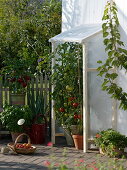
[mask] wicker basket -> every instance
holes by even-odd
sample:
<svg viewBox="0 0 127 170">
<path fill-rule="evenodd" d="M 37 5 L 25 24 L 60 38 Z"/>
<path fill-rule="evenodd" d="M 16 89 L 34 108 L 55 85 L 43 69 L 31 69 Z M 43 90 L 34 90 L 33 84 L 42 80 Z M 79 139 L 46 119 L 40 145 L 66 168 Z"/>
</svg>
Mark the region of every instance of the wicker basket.
<svg viewBox="0 0 127 170">
<path fill-rule="evenodd" d="M 14 143 L 8 143 L 8 145 L 7 146 L 15 152 L 17 153 L 24 154 L 31 154 L 35 152 L 36 148 L 35 146 L 31 146 L 31 148 L 26 148 L 28 149 L 24 148 L 17 148 L 16 146 L 17 144 L 21 144 L 22 143 L 18 143 L 18 141 L 20 138 L 20 137 L 25 135 L 26 137 L 27 135 L 28 143 L 29 144 L 31 144 L 31 142 L 30 138 L 27 134 L 23 133 L 19 135 L 16 139 Z"/>
</svg>

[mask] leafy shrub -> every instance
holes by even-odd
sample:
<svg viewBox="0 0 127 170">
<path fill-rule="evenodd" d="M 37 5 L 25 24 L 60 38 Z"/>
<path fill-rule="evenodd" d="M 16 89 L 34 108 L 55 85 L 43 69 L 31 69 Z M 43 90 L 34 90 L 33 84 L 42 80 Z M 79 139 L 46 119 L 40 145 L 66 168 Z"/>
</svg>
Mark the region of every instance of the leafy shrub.
<svg viewBox="0 0 127 170">
<path fill-rule="evenodd" d="M 116 153 L 115 150 L 116 149 L 123 151 L 124 149 L 127 145 L 127 138 L 126 136 L 119 133 L 119 132 L 112 129 L 107 129 L 109 130 L 104 130 L 96 134 L 95 140 L 94 140 L 96 145 L 103 150 L 103 153 L 104 151 L 107 155 L 112 156 L 114 156 L 118 154 Z"/>
<path fill-rule="evenodd" d="M 3 109 L 4 109 L 4 111 L 0 113 L 0 119 L 2 123 L 3 126 L 8 130 L 12 132 L 22 132 L 24 131 L 23 127 L 18 125 L 17 123 L 19 119 L 25 119 L 24 127 L 25 126 L 29 126 L 31 125 L 32 115 L 30 108 L 27 106 L 13 106 L 5 105 Z"/>
</svg>

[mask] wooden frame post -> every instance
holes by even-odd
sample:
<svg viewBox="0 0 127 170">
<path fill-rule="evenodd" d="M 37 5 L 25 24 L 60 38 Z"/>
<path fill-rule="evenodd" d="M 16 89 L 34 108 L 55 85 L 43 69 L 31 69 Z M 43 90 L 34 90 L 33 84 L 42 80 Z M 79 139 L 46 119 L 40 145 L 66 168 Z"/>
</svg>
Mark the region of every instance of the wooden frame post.
<svg viewBox="0 0 127 170">
<path fill-rule="evenodd" d="M 88 108 L 87 99 L 87 62 L 86 49 L 86 45 L 84 44 L 82 45 L 83 51 L 83 149 L 85 153 L 87 152 L 88 148 L 88 124 L 89 126 L 88 120 L 89 122 L 88 117 L 88 110 L 87 106 Z"/>
<path fill-rule="evenodd" d="M 51 103 L 51 140 L 54 145 L 55 143 L 55 117 L 54 104 L 54 100 L 52 100 Z M 52 58 L 52 75 L 54 73 L 54 69 L 53 68 L 55 64 L 55 58 Z M 56 51 L 55 50 L 55 44 L 53 41 L 52 46 L 52 52 Z M 54 85 L 52 85 L 51 90 L 52 94 L 54 90 Z"/>
</svg>

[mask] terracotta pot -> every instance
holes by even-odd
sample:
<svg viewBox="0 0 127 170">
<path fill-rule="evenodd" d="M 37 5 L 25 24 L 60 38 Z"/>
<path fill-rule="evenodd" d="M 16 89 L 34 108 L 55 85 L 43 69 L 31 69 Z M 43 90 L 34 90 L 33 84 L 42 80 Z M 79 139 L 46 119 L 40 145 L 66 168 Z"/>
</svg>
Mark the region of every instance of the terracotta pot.
<svg viewBox="0 0 127 170">
<path fill-rule="evenodd" d="M 25 105 L 25 94 L 11 94 L 10 97 L 10 104 L 13 105 L 22 105 L 20 106 Z"/>
<path fill-rule="evenodd" d="M 83 150 L 83 136 L 81 135 L 72 135 L 74 141 L 75 147 L 75 148 L 79 150 Z"/>
</svg>

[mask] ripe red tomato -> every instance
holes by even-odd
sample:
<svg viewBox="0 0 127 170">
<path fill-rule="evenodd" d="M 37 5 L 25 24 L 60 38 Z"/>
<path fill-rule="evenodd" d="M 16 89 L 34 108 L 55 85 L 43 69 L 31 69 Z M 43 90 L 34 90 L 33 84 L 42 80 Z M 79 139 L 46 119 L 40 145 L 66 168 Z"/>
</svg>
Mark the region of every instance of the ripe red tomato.
<svg viewBox="0 0 127 170">
<path fill-rule="evenodd" d="M 79 103 L 72 103 L 72 106 L 76 108 L 77 106 L 78 108 Z"/>
<path fill-rule="evenodd" d="M 82 117 L 82 115 L 80 113 L 78 116 L 78 119 L 81 119 Z"/>
<path fill-rule="evenodd" d="M 74 114 L 74 119 L 77 119 L 78 117 L 78 115 L 76 114 Z"/>
<path fill-rule="evenodd" d="M 25 147 L 21 144 L 20 143 L 19 148 L 23 148 Z"/>
<path fill-rule="evenodd" d="M 59 110 L 61 112 L 65 112 L 65 109 L 61 107 Z"/>
<path fill-rule="evenodd" d="M 19 144 L 16 144 L 16 148 L 19 148 Z"/>
</svg>

